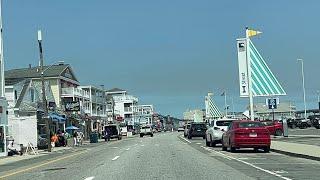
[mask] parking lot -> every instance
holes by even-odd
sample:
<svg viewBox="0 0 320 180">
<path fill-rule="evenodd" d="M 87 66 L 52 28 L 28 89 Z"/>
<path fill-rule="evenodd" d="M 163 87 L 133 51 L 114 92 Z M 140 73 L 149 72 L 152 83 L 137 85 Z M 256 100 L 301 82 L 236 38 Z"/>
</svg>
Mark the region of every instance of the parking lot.
<svg viewBox="0 0 320 180">
<path fill-rule="evenodd" d="M 250 149 L 241 149 L 234 153 L 223 151 L 221 149 L 221 145 L 219 144 L 215 147 L 206 147 L 204 139 L 200 138 L 193 138 L 190 140 L 184 138 L 182 134 L 178 136 L 182 141 L 190 145 L 190 147 L 194 148 L 206 154 L 210 157 L 214 158 L 226 164 L 231 167 L 240 171 L 247 175 L 248 175 L 257 179 L 311 179 L 318 179 L 318 172 L 320 169 L 320 162 L 306 159 L 293 157 L 272 152 L 268 153 L 260 152 L 256 152 Z M 300 133 L 313 132 L 313 129 L 304 129 L 295 133 Z M 262 172 L 260 171 L 265 171 L 265 177 L 260 177 L 258 172 Z M 304 138 L 306 142 L 312 142 L 310 137 L 310 141 L 306 138 Z M 297 139 L 292 138 L 293 142 Z M 282 137 L 277 139 L 283 139 Z"/>
</svg>

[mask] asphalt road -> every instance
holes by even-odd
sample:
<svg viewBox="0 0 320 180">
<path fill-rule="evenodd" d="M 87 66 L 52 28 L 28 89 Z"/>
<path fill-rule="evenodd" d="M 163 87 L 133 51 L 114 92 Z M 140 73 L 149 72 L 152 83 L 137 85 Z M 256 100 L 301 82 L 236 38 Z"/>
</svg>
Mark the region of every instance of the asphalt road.
<svg viewBox="0 0 320 180">
<path fill-rule="evenodd" d="M 139 179 L 175 179 L 179 180 L 210 179 L 234 179 L 238 180 L 245 179 L 318 179 L 318 172 L 320 169 L 320 162 L 290 157 L 274 153 L 254 153 L 253 151 L 245 150 L 238 153 L 220 152 L 221 147 L 212 148 L 205 147 L 204 140 L 200 138 L 194 139 L 190 141 L 184 139 L 181 133 L 172 132 L 174 133 L 158 133 L 154 137 L 132 138 L 119 141 L 113 141 L 110 143 L 101 143 L 87 147 L 79 148 L 72 151 L 62 152 L 58 155 L 51 155 L 50 160 L 39 159 L 29 160 L 28 163 L 12 164 L 7 168 L 0 167 L 0 178 L 11 179 L 84 179 L 88 180 L 95 179 L 128 179 L 132 180 Z"/>
</svg>

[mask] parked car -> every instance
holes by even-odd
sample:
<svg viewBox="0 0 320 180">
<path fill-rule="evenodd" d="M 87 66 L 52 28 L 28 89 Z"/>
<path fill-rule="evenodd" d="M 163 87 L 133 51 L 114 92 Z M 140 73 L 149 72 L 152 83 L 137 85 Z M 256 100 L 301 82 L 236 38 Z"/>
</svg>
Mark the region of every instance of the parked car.
<svg viewBox="0 0 320 180">
<path fill-rule="evenodd" d="M 293 129 L 297 127 L 297 121 L 295 119 L 291 118 L 289 118 L 288 120 L 287 118 L 287 123 L 288 127 Z"/>
<path fill-rule="evenodd" d="M 189 123 L 185 125 L 184 128 L 184 137 L 187 137 L 188 136 L 188 132 L 190 128 L 190 124 Z"/>
<path fill-rule="evenodd" d="M 264 121 L 260 121 L 268 130 L 270 134 L 270 135 L 281 136 L 283 133 L 283 126 L 282 122 L 276 120 L 274 121 L 270 120 L 266 120 Z"/>
<path fill-rule="evenodd" d="M 308 119 L 310 119 L 310 120 L 312 124 L 316 129 L 320 129 L 320 115 L 311 115 L 313 116 L 309 116 Z"/>
<path fill-rule="evenodd" d="M 201 122 L 192 122 L 190 125 L 190 129 L 188 131 L 188 136 L 187 134 L 188 139 L 192 139 L 192 137 L 203 137 L 204 140 L 205 138 L 205 136 L 207 128 L 206 124 Z"/>
<path fill-rule="evenodd" d="M 298 118 L 300 119 L 296 119 L 297 125 L 297 127 L 301 128 L 299 129 L 304 129 L 312 126 L 312 124 L 310 120 L 308 119 L 302 118 Z"/>
<path fill-rule="evenodd" d="M 143 126 L 140 128 L 140 137 L 143 137 L 145 135 L 151 135 L 149 136 L 153 137 L 153 131 L 151 126 L 147 125 Z"/>
<path fill-rule="evenodd" d="M 221 119 L 219 120 L 213 120 L 211 124 L 211 127 L 207 129 L 206 134 L 206 146 L 210 146 L 213 147 L 217 145 L 215 144 L 221 143 L 223 133 L 226 131 L 227 131 L 228 127 L 232 121 L 236 120 L 234 119 Z"/>
<path fill-rule="evenodd" d="M 232 122 L 228 128 L 228 131 L 223 134 L 222 141 L 222 151 L 226 151 L 229 147 L 231 152 L 235 152 L 237 150 L 235 149 L 246 148 L 254 148 L 254 150 L 262 149 L 266 152 L 270 151 L 271 140 L 269 131 L 268 131 L 262 123 L 258 121 L 253 121 L 244 120 L 240 121 L 232 121 Z"/>
<path fill-rule="evenodd" d="M 122 139 L 122 135 L 120 126 L 116 124 L 109 124 L 107 125 L 106 125 L 104 129 L 111 134 L 108 135 L 110 139 L 118 138 L 116 139 L 120 140 Z M 105 139 L 109 138 L 105 135 L 102 137 Z"/>
</svg>

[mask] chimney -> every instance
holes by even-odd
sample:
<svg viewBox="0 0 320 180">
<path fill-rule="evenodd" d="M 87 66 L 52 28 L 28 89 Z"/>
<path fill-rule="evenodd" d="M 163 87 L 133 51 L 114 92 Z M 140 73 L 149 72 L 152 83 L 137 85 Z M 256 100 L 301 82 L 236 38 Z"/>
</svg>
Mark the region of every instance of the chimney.
<svg viewBox="0 0 320 180">
<path fill-rule="evenodd" d="M 30 65 L 29 63 L 29 69 L 33 68 L 32 67 L 31 63 Z"/>
</svg>

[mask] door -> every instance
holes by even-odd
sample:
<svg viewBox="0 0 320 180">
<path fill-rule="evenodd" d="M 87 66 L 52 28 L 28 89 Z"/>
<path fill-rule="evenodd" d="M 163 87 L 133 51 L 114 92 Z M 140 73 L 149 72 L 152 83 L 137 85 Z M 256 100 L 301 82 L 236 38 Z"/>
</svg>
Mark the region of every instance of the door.
<svg viewBox="0 0 320 180">
<path fill-rule="evenodd" d="M 6 146 L 6 137 L 5 130 L 5 126 L 1 125 L 0 126 L 0 156 L 6 156 L 6 151 L 7 153 Z"/>
</svg>

